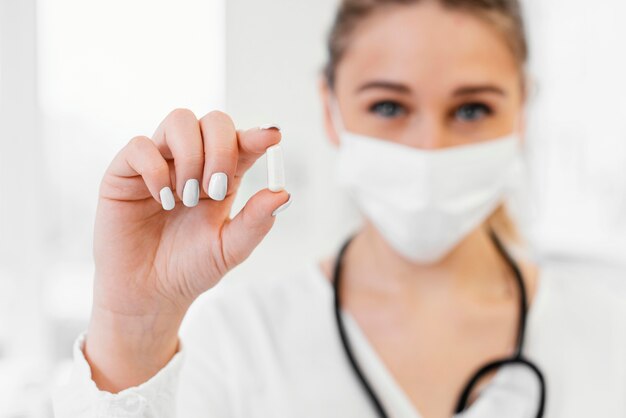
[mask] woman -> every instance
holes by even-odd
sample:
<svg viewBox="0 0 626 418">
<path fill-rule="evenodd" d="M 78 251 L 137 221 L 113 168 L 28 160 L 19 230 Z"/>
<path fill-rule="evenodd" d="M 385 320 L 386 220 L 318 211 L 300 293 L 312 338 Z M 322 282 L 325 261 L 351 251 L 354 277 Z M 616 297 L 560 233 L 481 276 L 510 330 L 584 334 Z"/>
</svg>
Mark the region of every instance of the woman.
<svg viewBox="0 0 626 418">
<path fill-rule="evenodd" d="M 290 202 L 288 191 L 260 190 L 232 220 L 228 216 L 243 174 L 266 149 L 282 140 L 278 128 L 237 131 L 228 115 L 214 111 L 199 120 L 188 110 L 175 110 L 161 124 L 152 138 L 135 137 L 115 158 L 102 181 L 95 233 L 96 271 L 93 312 L 87 333 L 75 344 L 75 366 L 71 381 L 56 394 L 57 417 L 99 416 L 190 417 L 448 417 L 456 412 L 469 417 L 534 417 L 543 414 L 552 417 L 626 416 L 626 311 L 619 296 L 592 281 L 576 281 L 523 258 L 511 259 L 508 252 L 521 244 L 501 203 L 513 181 L 524 118 L 526 42 L 516 0 L 343 0 L 329 40 L 329 61 L 321 86 L 328 136 L 339 148 L 340 179 L 367 219 L 340 254 L 306 268 L 291 277 L 251 280 L 207 295 L 179 332 L 181 323 L 193 301 L 249 256 Z"/>
</svg>

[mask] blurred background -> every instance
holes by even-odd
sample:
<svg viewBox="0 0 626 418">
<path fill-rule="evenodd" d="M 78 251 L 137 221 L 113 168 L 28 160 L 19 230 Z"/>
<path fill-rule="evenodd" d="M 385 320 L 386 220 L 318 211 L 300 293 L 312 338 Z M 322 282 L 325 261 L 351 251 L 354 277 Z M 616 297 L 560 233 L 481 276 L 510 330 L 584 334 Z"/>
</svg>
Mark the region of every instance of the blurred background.
<svg viewBox="0 0 626 418">
<path fill-rule="evenodd" d="M 334 185 L 334 151 L 323 134 L 316 83 L 325 58 L 325 39 L 337 1 L 333 0 L 300 1 L 286 0 L 111 0 L 104 2 L 77 0 L 0 0 L 0 418 L 51 417 L 49 395 L 50 384 L 67 369 L 73 340 L 85 327 L 89 316 L 93 268 L 91 250 L 93 222 L 100 178 L 115 153 L 134 135 L 151 135 L 164 116 L 175 107 L 187 107 L 200 116 L 216 108 L 230 112 L 239 128 L 278 123 L 283 131 L 288 187 L 295 201 L 250 259 L 230 274 L 232 280 L 247 280 L 259 275 L 284 274 L 336 249 L 342 237 L 358 223 L 354 210 Z M 625 2 L 621 0 L 525 0 L 525 11 L 531 44 L 530 74 L 535 84 L 529 106 L 527 153 L 529 170 L 526 187 L 511 203 L 536 258 L 547 262 L 577 264 L 620 270 L 626 267 L 626 49 Z M 266 186 L 264 162 L 260 160 L 245 180 L 235 211 L 257 190 Z"/>
</svg>

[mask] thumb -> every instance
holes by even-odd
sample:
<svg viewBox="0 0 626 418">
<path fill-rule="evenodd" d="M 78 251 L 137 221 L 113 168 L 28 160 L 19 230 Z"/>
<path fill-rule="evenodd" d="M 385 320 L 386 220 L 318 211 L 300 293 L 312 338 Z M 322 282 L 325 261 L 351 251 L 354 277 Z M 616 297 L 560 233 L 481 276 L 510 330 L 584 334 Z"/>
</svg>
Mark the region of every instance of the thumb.
<svg viewBox="0 0 626 418">
<path fill-rule="evenodd" d="M 242 210 L 231 221 L 224 225 L 222 236 L 223 255 L 229 269 L 234 267 L 245 260 L 268 233 L 273 225 L 275 218 L 272 214 L 279 209 L 286 209 L 291 202 L 291 197 L 285 190 L 277 193 L 265 189 L 258 192 L 250 198 Z"/>
</svg>

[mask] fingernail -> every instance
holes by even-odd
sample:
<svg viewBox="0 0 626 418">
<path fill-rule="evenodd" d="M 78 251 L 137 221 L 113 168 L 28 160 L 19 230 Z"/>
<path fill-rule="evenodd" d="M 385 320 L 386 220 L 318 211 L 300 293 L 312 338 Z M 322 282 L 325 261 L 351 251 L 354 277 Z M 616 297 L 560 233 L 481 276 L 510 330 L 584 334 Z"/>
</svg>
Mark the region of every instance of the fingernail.
<svg viewBox="0 0 626 418">
<path fill-rule="evenodd" d="M 292 200 L 291 198 L 291 194 L 289 194 L 289 196 L 288 201 L 273 211 L 272 216 L 276 216 L 278 213 L 282 212 L 288 208 L 291 204 Z"/>
<path fill-rule="evenodd" d="M 218 172 L 220 173 L 215 173 L 211 176 L 208 188 L 208 194 L 210 198 L 217 201 L 221 201 L 225 198 L 227 191 L 227 175 L 222 172 Z"/>
<path fill-rule="evenodd" d="M 185 184 L 183 191 L 183 204 L 188 207 L 194 207 L 198 205 L 199 199 L 199 184 L 198 180 L 194 179 L 189 179 Z"/>
<path fill-rule="evenodd" d="M 281 129 L 279 125 L 275 124 L 267 124 L 259 127 L 259 129 L 263 130 L 267 130 L 274 129 L 280 131 L 281 131 Z"/>
<path fill-rule="evenodd" d="M 174 196 L 170 187 L 164 187 L 160 192 L 160 197 L 163 209 L 169 211 L 174 209 L 175 205 L 175 200 Z"/>
</svg>

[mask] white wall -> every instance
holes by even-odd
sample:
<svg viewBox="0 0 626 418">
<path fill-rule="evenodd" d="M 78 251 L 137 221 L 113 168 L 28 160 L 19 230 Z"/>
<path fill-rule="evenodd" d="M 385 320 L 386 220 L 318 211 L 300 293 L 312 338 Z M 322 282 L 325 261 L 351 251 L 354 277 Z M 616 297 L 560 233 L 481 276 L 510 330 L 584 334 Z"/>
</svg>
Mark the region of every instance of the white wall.
<svg viewBox="0 0 626 418">
<path fill-rule="evenodd" d="M 531 39 L 531 74 L 536 77 L 538 90 L 530 109 L 528 132 L 531 152 L 532 200 L 534 211 L 530 234 L 540 253 L 553 258 L 626 265 L 626 130 L 624 126 L 626 115 L 626 51 L 624 44 L 626 29 L 622 18 L 626 15 L 626 2 L 619 0 L 590 1 L 584 0 L 525 0 Z"/>
<path fill-rule="evenodd" d="M 41 147 L 39 117 L 36 93 L 36 17 L 35 1 L 29 0 L 16 1 L 0 0 L 0 416 L 29 416 L 45 413 L 46 404 L 41 383 L 45 371 L 47 353 L 45 320 L 42 307 L 41 278 L 45 267 L 42 261 L 44 253 L 43 208 L 46 193 L 44 188 L 43 155 Z"/>
<path fill-rule="evenodd" d="M 43 158 L 39 136 L 38 110 L 35 86 L 35 64 L 36 60 L 35 37 L 35 6 L 33 1 L 13 2 L 3 0 L 0 4 L 0 51 L 2 67 L 0 71 L 0 157 L 0 264 L 5 275 L 20 279 L 10 284 L 8 278 L 0 276 L 1 286 L 14 286 L 16 291 L 30 296 L 22 301 L 32 308 L 38 305 L 37 298 L 40 281 L 43 234 L 41 211 L 44 193 L 42 189 L 43 171 Z M 17 307 L 15 299 L 0 291 L 0 308 L 8 306 Z M 8 316 L 0 315 L 0 336 L 3 328 L 18 332 L 12 321 L 7 321 Z M 12 343 L 4 348 L 11 353 L 18 349 Z"/>
</svg>

